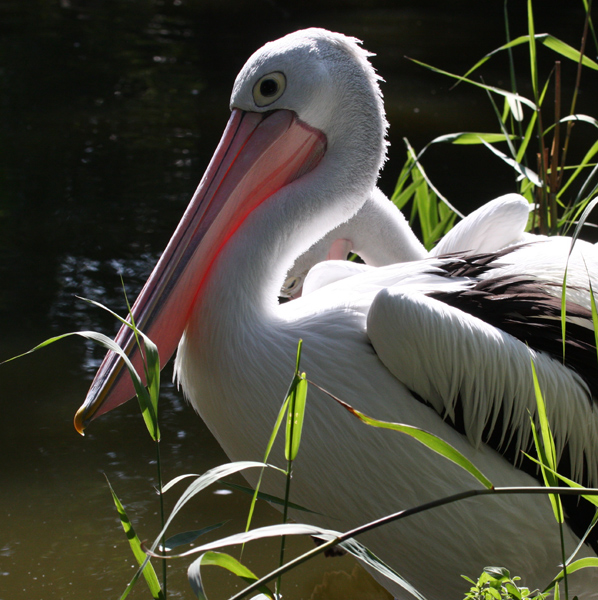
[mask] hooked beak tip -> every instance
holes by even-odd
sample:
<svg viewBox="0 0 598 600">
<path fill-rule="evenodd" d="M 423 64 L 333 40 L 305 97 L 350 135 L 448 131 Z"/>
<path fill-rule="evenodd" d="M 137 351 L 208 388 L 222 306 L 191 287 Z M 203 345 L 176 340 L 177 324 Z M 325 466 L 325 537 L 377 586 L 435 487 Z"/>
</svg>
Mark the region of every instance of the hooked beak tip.
<svg viewBox="0 0 598 600">
<path fill-rule="evenodd" d="M 85 410 L 83 406 L 78 409 L 75 415 L 74 420 L 74 426 L 76 430 L 80 435 L 84 436 L 85 434 L 84 432 L 86 425 L 84 418 L 84 414 Z"/>
</svg>

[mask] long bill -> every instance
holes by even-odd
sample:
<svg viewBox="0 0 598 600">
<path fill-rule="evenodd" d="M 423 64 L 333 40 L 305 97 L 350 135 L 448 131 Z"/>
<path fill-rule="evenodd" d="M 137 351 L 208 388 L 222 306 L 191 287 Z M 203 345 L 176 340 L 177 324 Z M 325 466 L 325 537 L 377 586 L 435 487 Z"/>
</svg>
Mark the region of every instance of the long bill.
<svg viewBox="0 0 598 600">
<path fill-rule="evenodd" d="M 299 120 L 295 113 L 285 110 L 262 113 L 246 112 L 234 109 L 212 160 L 174 234 L 132 308 L 132 313 L 137 327 L 157 344 L 162 367 L 172 357 L 182 336 L 195 303 L 221 250 L 250 213 L 281 188 L 312 170 L 326 152 L 326 139 L 324 134 Z M 81 434 L 90 421 L 127 401 L 135 395 L 134 388 L 123 361 L 115 352 L 109 351 L 96 374 L 85 401 L 75 415 L 74 425 Z M 131 328 L 123 324 L 115 339 L 132 361 L 138 373 L 143 376 L 142 359 Z"/>
</svg>

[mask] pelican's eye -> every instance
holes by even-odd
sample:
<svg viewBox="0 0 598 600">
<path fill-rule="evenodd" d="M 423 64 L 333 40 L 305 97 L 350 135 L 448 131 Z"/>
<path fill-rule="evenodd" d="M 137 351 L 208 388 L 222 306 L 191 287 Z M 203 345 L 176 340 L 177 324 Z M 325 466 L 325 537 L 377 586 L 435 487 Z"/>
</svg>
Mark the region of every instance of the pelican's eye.
<svg viewBox="0 0 598 600">
<path fill-rule="evenodd" d="M 267 106 L 277 100 L 284 93 L 286 86 L 286 78 L 282 72 L 274 72 L 264 76 L 254 85 L 253 92 L 254 101 L 258 107 L 262 107 Z"/>
<path fill-rule="evenodd" d="M 289 276 L 285 281 L 282 287 L 280 292 L 280 296 L 286 298 L 293 298 L 297 293 L 302 286 L 304 277 L 302 276 Z"/>
</svg>

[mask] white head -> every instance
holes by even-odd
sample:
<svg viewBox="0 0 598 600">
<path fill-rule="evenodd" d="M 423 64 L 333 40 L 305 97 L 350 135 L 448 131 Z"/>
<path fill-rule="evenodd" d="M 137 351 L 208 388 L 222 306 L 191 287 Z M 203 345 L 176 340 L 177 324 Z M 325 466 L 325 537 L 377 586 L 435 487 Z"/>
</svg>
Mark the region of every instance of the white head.
<svg viewBox="0 0 598 600">
<path fill-rule="evenodd" d="M 388 125 L 386 120 L 378 76 L 368 60 L 372 54 L 363 49 L 357 39 L 318 28 L 312 28 L 295 32 L 263 46 L 250 57 L 236 78 L 231 97 L 230 107 L 252 112 L 265 112 L 281 109 L 291 110 L 297 114 L 300 120 L 326 134 L 328 147 L 326 153 L 329 160 L 342 154 L 345 160 L 338 160 L 337 169 L 347 164 L 350 171 L 345 179 L 347 186 L 352 180 L 364 184 L 364 178 L 356 177 L 355 168 L 368 177 L 367 187 L 373 187 L 386 156 L 387 143 L 385 139 Z M 359 161 L 349 160 L 349 155 Z"/>
</svg>

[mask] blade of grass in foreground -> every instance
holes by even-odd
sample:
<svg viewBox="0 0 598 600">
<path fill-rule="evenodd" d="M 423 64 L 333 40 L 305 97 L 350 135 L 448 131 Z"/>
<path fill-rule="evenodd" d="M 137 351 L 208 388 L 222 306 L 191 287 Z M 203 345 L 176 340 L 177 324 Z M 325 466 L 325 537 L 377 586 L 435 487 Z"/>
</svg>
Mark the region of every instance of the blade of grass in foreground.
<svg viewBox="0 0 598 600">
<path fill-rule="evenodd" d="M 297 348 L 295 372 L 288 401 L 288 407 L 285 437 L 285 457 L 287 461 L 287 467 L 282 524 L 286 523 L 288 519 L 288 513 L 291 483 L 293 470 L 293 463 L 298 455 L 305 413 L 308 385 L 305 373 L 300 373 L 300 365 L 302 345 L 303 340 L 299 339 Z M 284 564 L 286 541 L 285 536 L 281 536 L 281 543 L 279 561 L 279 567 Z M 276 596 L 281 596 L 282 577 L 279 577 L 276 583 L 275 590 Z"/>
<path fill-rule="evenodd" d="M 258 580 L 258 577 L 250 570 L 231 555 L 224 553 L 208 551 L 193 562 L 188 569 L 188 579 L 193 591 L 199 600 L 207 600 L 201 577 L 201 566 L 218 566 L 227 570 L 236 575 L 248 583 L 252 583 Z M 257 588 L 261 593 L 272 599 L 275 597 L 270 590 L 264 585 Z"/>
<path fill-rule="evenodd" d="M 558 484 L 557 478 L 551 473 L 557 470 L 556 451 L 554 441 L 548 421 L 545 404 L 539 383 L 534 363 L 532 359 L 531 364 L 533 381 L 537 407 L 537 411 L 540 428 L 540 438 L 532 420 L 532 430 L 537 453 L 541 460 L 541 468 L 545 485 L 551 487 L 556 487 Z M 562 524 L 563 520 L 563 511 L 559 496 L 551 495 L 549 496 L 557 522 Z M 544 469 L 545 464 L 550 470 Z"/>
<path fill-rule="evenodd" d="M 562 570 L 553 581 L 544 591 L 550 591 L 554 586 L 556 584 L 567 576 L 581 569 L 586 568 L 598 568 L 598 558 L 594 557 L 586 557 L 573 562 L 567 566 L 566 571 Z"/>
<path fill-rule="evenodd" d="M 299 382 L 298 376 L 301 354 L 302 344 L 302 340 L 298 339 L 295 370 L 294 376 L 288 389 L 278 415 L 267 445 L 263 461 L 266 464 L 284 418 L 287 413 L 289 404 Z M 248 513 L 246 525 L 246 531 L 249 531 L 263 476 L 263 469 L 258 479 Z M 290 450 L 287 442 L 285 442 L 285 454 Z M 305 394 L 307 389 L 305 386 Z"/>
<path fill-rule="evenodd" d="M 409 58 L 411 61 L 432 71 L 458 80 L 467 82 L 475 86 L 498 94 L 504 97 L 510 97 L 512 102 L 518 102 L 526 105 L 536 111 L 537 107 L 534 102 L 525 97 L 497 87 L 488 85 L 454 74 L 417 60 L 415 59 Z"/>
<path fill-rule="evenodd" d="M 146 424 L 151 433 L 154 440 L 159 439 L 160 435 L 157 425 L 157 418 L 148 392 L 135 368 L 126 353 L 110 338 L 102 334 L 92 331 L 79 331 L 66 333 L 46 340 L 28 351 L 7 360 L 0 364 L 12 361 L 37 351 L 51 344 L 66 338 L 74 336 L 78 336 L 95 341 L 107 349 L 117 353 L 122 358 L 126 365 L 133 382 L 134 386 Z"/>
<path fill-rule="evenodd" d="M 312 557 L 323 552 L 329 547 L 338 543 L 345 550 L 374 568 L 402 587 L 419 600 L 425 600 L 421 594 L 395 571 L 383 562 L 360 543 L 346 534 L 331 530 L 311 525 L 292 523 L 288 524 L 266 526 L 247 532 L 232 535 L 200 546 L 178 555 L 182 557 L 204 552 L 228 546 L 244 544 L 250 541 L 289 535 L 307 535 L 325 540 L 323 544 L 311 550 L 274 571 L 260 580 L 252 582 L 249 588 L 240 592 L 236 597 L 257 589 L 259 584 L 266 583 L 265 579 L 272 581 L 288 570 L 308 560 Z"/>
<path fill-rule="evenodd" d="M 582 547 L 583 547 L 588 536 L 598 522 L 598 509 L 597 509 L 591 522 L 583 536 L 580 539 L 578 545 L 564 564 L 569 565 Z M 582 490 L 586 489 L 581 485 L 574 481 L 561 475 L 557 472 L 544 465 L 544 468 L 550 470 L 555 477 L 568 484 L 570 487 Z M 582 494 L 581 497 L 598 507 L 598 497 L 592 495 Z M 541 461 L 524 452 L 523 455 L 542 468 Z"/>
<path fill-rule="evenodd" d="M 137 393 L 143 418 L 149 433 L 154 441 L 159 442 L 160 436 L 158 421 L 158 407 L 160 384 L 160 364 L 158 348 L 149 337 L 136 327 L 123 283 L 123 290 L 130 318 L 130 322 L 99 302 L 81 297 L 78 298 L 109 313 L 122 323 L 133 330 L 138 348 L 142 359 L 145 377 L 147 385 L 142 388 L 147 391 L 142 399 Z M 143 338 L 143 347 L 139 339 Z M 123 357 L 124 351 L 118 352 Z M 135 388 L 137 392 L 137 386 L 134 378 Z"/>
<path fill-rule="evenodd" d="M 476 466 L 452 446 L 440 438 L 426 431 L 410 425 L 381 421 L 368 416 L 354 408 L 347 403 L 311 381 L 309 382 L 338 403 L 350 413 L 358 418 L 366 424 L 375 427 L 389 429 L 407 434 L 416 439 L 431 450 L 439 454 L 467 471 L 485 487 L 488 489 L 493 489 L 493 484 L 479 471 Z"/>
<path fill-rule="evenodd" d="M 107 477 L 106 478 L 107 482 L 120 518 L 122 526 L 130 545 L 134 555 L 139 565 L 144 565 L 142 573 L 146 581 L 153 598 L 157 600 L 164 600 L 164 596 L 161 589 L 158 579 L 152 564 L 148 560 L 139 540 L 121 502 L 115 493 Z M 123 600 L 128 596 L 139 576 L 139 572 L 137 572 L 125 590 L 120 599 Z"/>
</svg>

